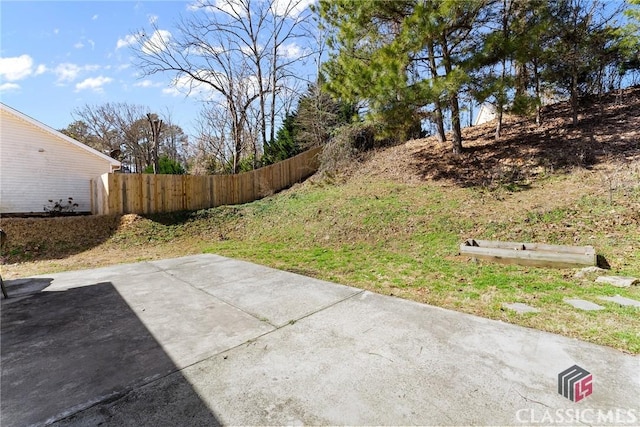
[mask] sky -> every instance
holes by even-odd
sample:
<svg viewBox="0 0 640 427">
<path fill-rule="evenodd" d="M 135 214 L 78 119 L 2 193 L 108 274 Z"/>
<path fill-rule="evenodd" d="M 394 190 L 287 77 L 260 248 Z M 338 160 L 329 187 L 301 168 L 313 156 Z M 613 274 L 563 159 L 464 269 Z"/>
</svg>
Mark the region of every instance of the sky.
<svg viewBox="0 0 640 427">
<path fill-rule="evenodd" d="M 169 113 L 173 122 L 183 128 L 187 134 L 194 132 L 196 115 L 202 106 L 198 100 L 177 91 L 170 84 L 173 76 L 166 74 L 143 76 L 133 63 L 130 43 L 132 34 L 155 23 L 160 28 L 171 29 L 181 14 L 188 14 L 189 1 L 12 1 L 2 0 L 0 4 L 0 101 L 5 104 L 55 129 L 63 129 L 74 121 L 73 111 L 86 105 L 99 105 L 108 102 L 125 102 L 149 107 L 152 112 Z"/>
<path fill-rule="evenodd" d="M 188 97 L 171 85 L 173 75 L 163 74 L 144 76 L 134 65 L 130 46 L 132 35 L 140 30 L 149 30 L 153 22 L 162 31 L 171 31 L 181 15 L 188 15 L 194 1 L 59 1 L 0 0 L 0 101 L 13 108 L 55 129 L 65 128 L 74 121 L 74 111 L 86 105 L 99 105 L 109 102 L 124 102 L 148 107 L 151 112 L 159 112 L 162 116 L 170 115 L 172 122 L 182 127 L 187 134 L 195 135 L 197 117 L 202 105 L 196 96 Z M 302 0 L 306 5 L 314 0 Z"/>
</svg>

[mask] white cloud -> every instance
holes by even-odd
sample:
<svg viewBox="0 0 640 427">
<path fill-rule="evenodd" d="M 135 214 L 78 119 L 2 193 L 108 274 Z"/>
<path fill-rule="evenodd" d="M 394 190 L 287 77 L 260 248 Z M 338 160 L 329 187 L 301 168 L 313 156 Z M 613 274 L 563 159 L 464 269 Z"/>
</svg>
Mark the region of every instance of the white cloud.
<svg viewBox="0 0 640 427">
<path fill-rule="evenodd" d="M 53 71 L 56 75 L 58 84 L 62 84 L 67 82 L 71 82 L 77 79 L 77 78 L 81 72 L 92 71 L 98 70 L 101 67 L 97 65 L 92 65 L 78 66 L 77 64 L 69 63 L 62 63 L 57 66 Z"/>
<path fill-rule="evenodd" d="M 311 5 L 315 3 L 315 0 L 274 0 L 272 7 L 272 12 L 277 16 L 281 17 L 285 16 L 289 18 L 296 19 L 304 11 Z"/>
<path fill-rule="evenodd" d="M 101 76 L 92 78 L 88 78 L 79 83 L 75 84 L 75 91 L 77 92 L 82 90 L 89 89 L 99 93 L 103 92 L 103 86 L 113 81 L 112 78 Z"/>
<path fill-rule="evenodd" d="M 168 88 L 164 88 L 162 92 L 167 95 L 176 96 L 193 96 L 208 100 L 213 99 L 216 95 L 210 86 L 199 82 L 186 75 L 182 75 L 176 78 L 172 81 L 172 86 Z M 219 81 L 225 79 L 223 75 L 216 72 L 213 76 L 211 71 L 201 70 L 198 73 L 203 77 L 210 79 L 217 77 Z"/>
<path fill-rule="evenodd" d="M 236 18 L 244 18 L 247 14 L 244 6 L 243 5 L 243 1 L 239 0 L 215 0 L 212 6 L 211 1 L 201 0 L 197 0 L 187 5 L 187 10 L 192 11 L 196 11 L 203 10 L 210 13 L 222 12 L 227 14 Z"/>
<path fill-rule="evenodd" d="M 174 96 L 178 96 L 183 95 L 176 87 L 172 86 L 173 87 L 164 88 L 162 89 L 162 93 L 167 95 Z"/>
<path fill-rule="evenodd" d="M 214 0 L 212 5 L 210 0 L 195 0 L 187 5 L 187 10 L 193 12 L 203 10 L 210 13 L 222 12 L 227 14 L 236 18 L 243 18 L 247 16 L 246 5 L 246 1 L 240 0 Z M 308 9 L 310 5 L 314 4 L 317 0 L 274 0 L 270 6 L 272 13 L 279 17 L 285 17 L 293 19 L 297 19 L 304 11 Z"/>
<path fill-rule="evenodd" d="M 148 79 L 144 79 L 146 80 L 143 80 L 134 84 L 135 87 L 141 87 L 145 88 L 152 87 L 157 87 L 162 85 L 162 83 L 155 83 L 152 81 Z"/>
<path fill-rule="evenodd" d="M 95 48 L 95 43 L 92 39 L 88 39 L 83 36 L 82 36 L 80 40 L 76 43 L 74 44 L 74 48 L 78 49 L 82 49 L 83 48 L 88 44 L 90 45 L 92 50 Z"/>
<path fill-rule="evenodd" d="M 24 54 L 17 57 L 12 57 L 0 58 L 0 76 L 9 81 L 13 81 L 20 80 L 32 74 L 33 59 L 28 54 Z"/>
<path fill-rule="evenodd" d="M 148 20 L 150 25 L 152 25 L 156 23 L 159 17 L 156 15 L 151 14 L 149 15 L 148 16 Z"/>
<path fill-rule="evenodd" d="M 255 76 L 251 76 L 244 78 L 241 82 L 242 87 L 244 92 L 249 98 L 254 96 L 259 93 L 259 79 Z"/>
<path fill-rule="evenodd" d="M 191 87 L 193 83 L 192 79 L 187 76 L 181 76 L 173 79 L 171 87 L 165 88 L 162 91 L 163 93 L 168 95 L 175 96 L 187 95 L 191 91 Z"/>
<path fill-rule="evenodd" d="M 241 18 L 246 16 L 246 8 L 241 0 L 215 0 L 215 7 L 230 15 L 234 17 Z"/>
<path fill-rule="evenodd" d="M 59 31 L 61 31 L 57 28 L 56 27 L 53 31 L 53 32 L 55 35 L 59 34 Z"/>
<path fill-rule="evenodd" d="M 203 10 L 208 11 L 213 13 L 215 11 L 214 7 L 207 2 L 203 0 L 196 0 L 187 5 L 187 10 L 193 12 L 200 11 L 198 10 Z"/>
<path fill-rule="evenodd" d="M 19 85 L 15 83 L 3 83 L 5 84 L 0 84 L 0 93 L 6 92 L 15 91 L 20 89 L 20 85 Z"/>
<path fill-rule="evenodd" d="M 91 19 L 94 21 L 98 19 L 99 15 L 98 14 L 94 14 Z"/>
<path fill-rule="evenodd" d="M 298 45 L 295 43 L 290 43 L 282 46 L 281 47 L 281 52 L 284 57 L 288 59 L 296 59 L 301 57 L 304 53 L 303 49 Z"/>
<path fill-rule="evenodd" d="M 220 54 L 225 52 L 225 48 L 221 46 L 211 46 L 207 44 L 203 43 L 198 46 L 188 46 L 184 51 L 184 55 L 190 55 L 207 56 L 215 54 Z"/>
<path fill-rule="evenodd" d="M 242 46 L 240 49 L 242 53 L 248 56 L 253 56 L 254 54 L 253 47 L 251 46 Z M 264 48 L 264 46 L 260 45 L 257 46 L 257 52 L 259 56 L 262 52 Z M 222 52 L 224 51 L 223 49 Z"/>
<path fill-rule="evenodd" d="M 39 64 L 35 72 L 35 75 L 40 75 L 48 71 L 49 71 L 47 67 L 43 64 Z"/>
<path fill-rule="evenodd" d="M 131 35 L 127 35 L 123 38 L 117 40 L 116 49 L 119 49 L 123 47 L 127 47 L 135 43 L 136 41 L 136 37 L 137 36 L 129 34 Z"/>
<path fill-rule="evenodd" d="M 170 32 L 166 30 L 156 30 L 151 36 L 147 38 L 147 39 L 142 46 L 142 52 L 149 55 L 155 54 L 166 50 L 170 40 L 172 36 Z"/>
<path fill-rule="evenodd" d="M 72 81 L 76 79 L 81 70 L 81 69 L 78 65 L 70 63 L 61 63 L 52 71 L 57 75 L 58 79 L 57 78 L 58 83 L 68 82 Z"/>
</svg>

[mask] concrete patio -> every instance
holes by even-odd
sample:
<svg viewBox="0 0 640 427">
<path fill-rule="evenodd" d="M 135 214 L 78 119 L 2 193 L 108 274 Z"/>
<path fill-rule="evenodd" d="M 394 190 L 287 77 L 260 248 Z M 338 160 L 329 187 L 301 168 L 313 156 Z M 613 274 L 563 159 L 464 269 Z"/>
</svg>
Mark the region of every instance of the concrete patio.
<svg viewBox="0 0 640 427">
<path fill-rule="evenodd" d="M 489 425 L 586 424 L 635 425 L 640 423 L 640 358 L 569 338 L 403 300 L 214 255 L 186 257 L 5 281 L 10 298 L 1 302 L 1 425 L 128 425 L 132 426 L 291 425 Z M 593 393 L 575 403 L 558 394 L 558 374 L 576 364 L 593 374 Z"/>
</svg>

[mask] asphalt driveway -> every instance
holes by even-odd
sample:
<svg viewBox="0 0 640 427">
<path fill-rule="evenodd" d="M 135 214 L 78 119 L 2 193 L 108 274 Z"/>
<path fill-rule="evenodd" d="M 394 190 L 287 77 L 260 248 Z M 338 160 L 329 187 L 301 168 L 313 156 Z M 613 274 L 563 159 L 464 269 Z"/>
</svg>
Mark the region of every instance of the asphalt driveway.
<svg viewBox="0 0 640 427">
<path fill-rule="evenodd" d="M 0 425 L 5 426 L 44 425 L 85 425 L 175 426 L 319 424 L 324 425 L 570 425 L 583 424 L 640 425 L 640 358 L 581 341 L 343 286 L 214 255 L 201 255 L 5 281 L 11 298 L 1 302 L 1 360 Z M 577 402 L 559 394 L 558 375 L 574 365 L 585 370 L 568 383 Z"/>
</svg>

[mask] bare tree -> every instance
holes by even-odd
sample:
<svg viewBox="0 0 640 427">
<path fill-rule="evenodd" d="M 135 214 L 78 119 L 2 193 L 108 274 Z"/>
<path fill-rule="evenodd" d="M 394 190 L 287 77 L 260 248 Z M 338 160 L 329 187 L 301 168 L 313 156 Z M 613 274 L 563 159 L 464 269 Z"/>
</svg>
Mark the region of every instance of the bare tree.
<svg viewBox="0 0 640 427">
<path fill-rule="evenodd" d="M 191 14 L 182 18 L 176 26 L 175 35 L 152 24 L 151 33 L 141 31 L 134 35 L 137 42 L 134 47 L 137 64 L 145 75 L 171 72 L 173 85 L 189 94 L 196 92 L 206 101 L 205 108 L 225 111 L 229 116 L 219 123 L 225 125 L 226 138 L 233 140 L 233 148 L 229 153 L 234 172 L 238 172 L 241 158 L 253 155 L 254 164 L 268 138 L 273 139 L 277 120 L 280 115 L 284 116 L 283 107 L 291 103 L 287 98 L 293 94 L 288 88 L 296 85 L 300 79 L 293 66 L 311 55 L 311 49 L 296 42 L 312 40 L 307 36 L 307 26 L 311 17 L 308 0 L 201 0 L 191 7 Z M 219 112 L 208 117 L 218 116 Z"/>
<path fill-rule="evenodd" d="M 109 153 L 121 150 L 122 141 L 119 132 L 111 114 L 108 112 L 112 109 L 106 105 L 92 106 L 87 104 L 81 108 L 77 109 L 73 112 L 73 116 L 76 121 L 75 124 L 83 123 L 85 130 L 82 134 L 76 134 L 74 137 L 86 144 L 104 153 Z"/>
<path fill-rule="evenodd" d="M 234 149 L 233 141 L 230 140 L 228 131 L 230 124 L 230 115 L 222 108 L 206 108 L 201 110 L 200 115 L 197 120 L 197 132 L 195 145 L 194 147 L 195 151 L 191 156 L 193 162 L 190 168 L 191 173 L 197 174 L 216 173 L 221 173 L 225 171 L 232 156 Z"/>
<path fill-rule="evenodd" d="M 99 105 L 86 105 L 76 110 L 73 115 L 76 121 L 66 129 L 70 133 L 82 123 L 84 131 L 80 141 L 116 158 L 123 162 L 124 170 L 132 172 L 141 172 L 148 166 L 156 163 L 157 154 L 155 149 L 153 136 L 147 115 L 151 113 L 148 107 L 124 103 L 107 103 Z M 188 142 L 186 136 L 180 127 L 172 124 L 170 117 L 161 117 L 155 113 L 150 115 L 155 119 L 161 120 L 165 123 L 158 135 L 158 152 L 171 157 L 170 153 L 177 153 L 177 143 L 184 144 Z"/>
<path fill-rule="evenodd" d="M 160 145 L 161 155 L 165 155 L 170 159 L 179 163 L 182 163 L 185 169 L 187 169 L 187 165 L 186 163 L 189 144 L 190 142 L 187 134 L 185 134 L 183 129 L 174 122 L 172 113 L 169 108 L 165 108 L 159 115 L 165 124 L 160 134 L 161 141 Z"/>
</svg>

